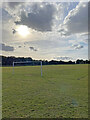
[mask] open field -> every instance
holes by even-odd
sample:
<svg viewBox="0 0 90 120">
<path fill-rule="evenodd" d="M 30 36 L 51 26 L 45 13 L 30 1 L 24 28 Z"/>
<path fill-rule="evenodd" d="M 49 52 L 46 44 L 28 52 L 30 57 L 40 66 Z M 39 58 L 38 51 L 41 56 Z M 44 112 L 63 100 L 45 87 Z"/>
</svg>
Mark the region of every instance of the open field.
<svg viewBox="0 0 90 120">
<path fill-rule="evenodd" d="M 43 66 L 43 75 L 41 78 L 40 73 L 40 66 L 35 66 L 19 67 L 15 67 L 15 72 L 16 73 L 12 74 L 12 67 L 3 67 L 3 78 L 2 83 L 3 105 L 2 109 L 3 115 L 3 119 L 4 117 L 11 118 L 25 118 L 29 117 L 34 118 L 56 118 L 60 117 L 67 118 L 87 118 L 88 116 L 88 65 L 53 65 L 51 66 Z"/>
</svg>

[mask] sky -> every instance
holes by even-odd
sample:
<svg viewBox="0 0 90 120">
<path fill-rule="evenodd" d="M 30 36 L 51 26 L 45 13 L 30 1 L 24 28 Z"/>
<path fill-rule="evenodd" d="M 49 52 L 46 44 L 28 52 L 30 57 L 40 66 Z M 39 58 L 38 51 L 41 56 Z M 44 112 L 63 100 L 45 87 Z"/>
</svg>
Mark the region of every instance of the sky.
<svg viewBox="0 0 90 120">
<path fill-rule="evenodd" d="M 78 59 L 88 59 L 88 4 L 87 2 L 83 2 L 79 1 L 81 2 L 52 2 L 54 3 L 46 2 L 6 2 L 2 3 L 2 41 L 0 44 L 1 47 L 2 45 L 2 50 L 0 46 L 0 54 L 2 51 L 2 55 L 8 56 L 25 57 L 32 57 L 33 59 L 52 60 L 73 60 L 71 61 Z M 0 11 L 1 9 L 1 4 L 0 6 Z"/>
</svg>

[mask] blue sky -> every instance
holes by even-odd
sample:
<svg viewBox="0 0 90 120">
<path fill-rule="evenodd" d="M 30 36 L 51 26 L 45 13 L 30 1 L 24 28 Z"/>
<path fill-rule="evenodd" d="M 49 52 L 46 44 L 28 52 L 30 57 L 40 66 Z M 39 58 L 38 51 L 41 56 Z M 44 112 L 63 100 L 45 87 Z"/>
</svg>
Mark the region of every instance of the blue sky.
<svg viewBox="0 0 90 120">
<path fill-rule="evenodd" d="M 18 56 L 31 57 L 34 59 L 44 59 L 49 60 L 53 59 L 57 60 L 59 58 L 64 60 L 68 60 L 66 58 L 69 60 L 84 59 L 88 59 L 88 3 L 83 2 L 77 3 L 79 2 L 74 2 L 49 3 L 42 3 L 44 2 L 39 3 L 31 2 L 32 3 L 27 2 L 23 3 L 19 2 L 18 3 L 14 2 L 7 2 L 2 5 L 2 42 L 0 43 L 2 46 L 2 54 L 8 56 Z"/>
</svg>

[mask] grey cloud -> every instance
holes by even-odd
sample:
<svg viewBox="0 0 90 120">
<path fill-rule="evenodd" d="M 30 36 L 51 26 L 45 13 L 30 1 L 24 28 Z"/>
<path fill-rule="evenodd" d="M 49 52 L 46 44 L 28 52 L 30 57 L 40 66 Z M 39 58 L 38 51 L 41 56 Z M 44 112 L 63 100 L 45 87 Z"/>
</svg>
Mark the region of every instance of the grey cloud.
<svg viewBox="0 0 90 120">
<path fill-rule="evenodd" d="M 36 51 L 38 50 L 33 47 L 30 47 L 29 46 L 30 50 Z"/>
<path fill-rule="evenodd" d="M 18 46 L 18 48 L 21 48 L 23 46 Z"/>
<path fill-rule="evenodd" d="M 21 19 L 20 21 L 15 21 L 16 25 L 25 25 L 29 27 L 38 31 L 43 31 L 41 32 L 47 31 L 51 31 L 52 30 L 53 22 L 54 17 L 56 10 L 55 6 L 52 4 L 47 4 L 43 3 L 42 6 L 43 7 L 39 7 L 42 5 L 38 3 L 39 4 L 34 3 L 36 4 L 33 4 L 32 9 L 31 11 L 27 13 L 24 11 L 21 12 L 21 17 L 20 15 Z"/>
<path fill-rule="evenodd" d="M 0 44 L 0 50 L 5 51 L 14 51 L 14 47 L 3 44 Z"/>
<path fill-rule="evenodd" d="M 24 2 L 9 2 L 7 3 L 9 7 L 13 9 L 19 5 L 23 3 Z"/>
<path fill-rule="evenodd" d="M 64 56 L 60 56 L 58 57 L 54 57 L 54 59 L 61 60 L 69 60 L 73 59 L 73 58 L 65 56 L 63 57 Z"/>
<path fill-rule="evenodd" d="M 79 49 L 83 48 L 83 46 L 81 45 L 76 44 L 72 45 L 73 48 L 78 50 Z"/>
<path fill-rule="evenodd" d="M 17 31 L 15 30 L 16 29 L 12 29 L 14 35 Z"/>
<path fill-rule="evenodd" d="M 68 36 L 72 34 L 84 33 L 88 32 L 88 23 L 89 25 L 88 20 L 88 2 L 84 3 L 86 2 L 80 2 L 75 9 L 71 10 L 64 20 L 64 21 L 62 25 L 60 25 L 60 30 L 58 31 L 62 33 L 63 36 L 64 34 Z"/>
</svg>

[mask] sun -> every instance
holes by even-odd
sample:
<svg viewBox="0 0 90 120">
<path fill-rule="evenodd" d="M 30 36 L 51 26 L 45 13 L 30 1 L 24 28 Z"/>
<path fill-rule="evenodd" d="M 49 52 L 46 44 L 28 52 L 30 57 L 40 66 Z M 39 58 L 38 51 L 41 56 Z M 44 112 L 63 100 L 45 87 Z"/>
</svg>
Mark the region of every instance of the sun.
<svg viewBox="0 0 90 120">
<path fill-rule="evenodd" d="M 17 27 L 16 30 L 20 36 L 21 35 L 23 37 L 25 37 L 29 35 L 30 34 L 29 29 L 28 27 L 24 25 L 21 25 Z"/>
</svg>

